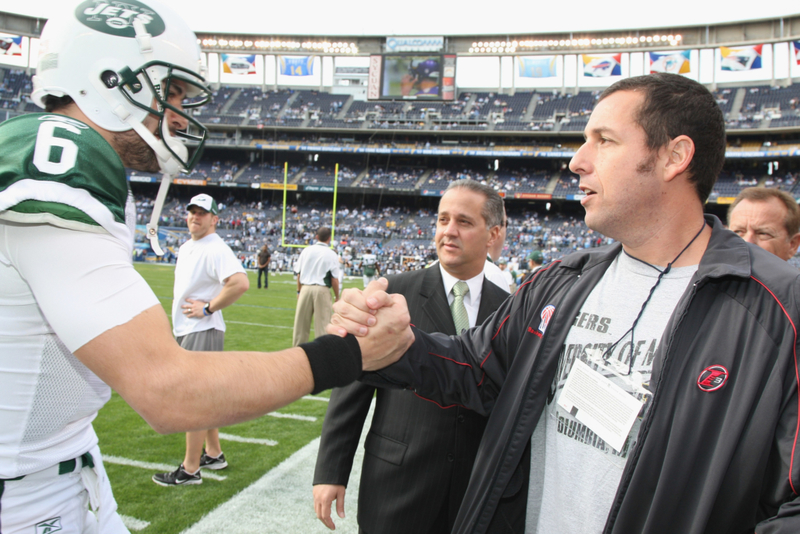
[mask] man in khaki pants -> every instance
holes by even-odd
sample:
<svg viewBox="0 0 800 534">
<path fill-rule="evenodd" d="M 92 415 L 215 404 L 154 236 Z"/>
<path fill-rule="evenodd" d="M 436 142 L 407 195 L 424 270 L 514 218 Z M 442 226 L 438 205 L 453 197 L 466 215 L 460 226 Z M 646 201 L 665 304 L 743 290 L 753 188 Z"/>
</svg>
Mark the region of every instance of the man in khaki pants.
<svg viewBox="0 0 800 534">
<path fill-rule="evenodd" d="M 329 287 L 333 289 L 334 295 L 334 300 L 338 300 L 340 291 L 338 278 L 341 269 L 338 254 L 329 248 L 331 237 L 331 229 L 322 226 L 316 233 L 317 242 L 307 248 L 302 252 L 298 261 L 297 274 L 297 290 L 298 298 L 293 333 L 293 346 L 297 346 L 308 341 L 312 315 L 314 317 L 315 331 L 315 338 L 326 334 L 326 327 L 330 321 L 332 310 L 332 304 Z"/>
</svg>

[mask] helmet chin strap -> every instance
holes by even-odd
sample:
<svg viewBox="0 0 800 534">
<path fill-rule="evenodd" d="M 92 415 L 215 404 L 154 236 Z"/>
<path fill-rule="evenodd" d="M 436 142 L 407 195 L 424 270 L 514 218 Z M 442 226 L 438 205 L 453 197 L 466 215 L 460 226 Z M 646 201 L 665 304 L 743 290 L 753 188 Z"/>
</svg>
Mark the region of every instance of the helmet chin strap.
<svg viewBox="0 0 800 534">
<path fill-rule="evenodd" d="M 163 256 L 164 252 L 159 245 L 158 236 L 158 224 L 165 200 L 167 192 L 172 181 L 172 175 L 163 172 L 161 182 L 153 208 L 150 221 L 146 226 L 147 234 L 151 247 L 157 256 Z"/>
<path fill-rule="evenodd" d="M 172 175 L 179 173 L 183 170 L 183 166 L 175 157 L 141 122 L 132 121 L 128 122 L 132 127 L 153 150 L 156 155 L 163 174 L 151 216 L 150 222 L 146 226 L 147 234 L 153 250 L 157 256 L 165 255 L 158 242 L 158 224 L 169 187 L 172 181 Z M 166 126 L 162 120 L 162 138 L 184 161 L 188 155 L 188 150 L 183 144 L 166 131 Z"/>
</svg>

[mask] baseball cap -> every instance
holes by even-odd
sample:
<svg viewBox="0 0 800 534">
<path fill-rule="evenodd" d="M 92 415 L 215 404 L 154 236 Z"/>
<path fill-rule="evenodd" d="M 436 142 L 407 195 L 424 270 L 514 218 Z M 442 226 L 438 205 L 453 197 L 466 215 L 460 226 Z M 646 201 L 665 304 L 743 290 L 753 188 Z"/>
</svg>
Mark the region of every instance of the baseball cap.
<svg viewBox="0 0 800 534">
<path fill-rule="evenodd" d="M 534 261 L 538 263 L 542 263 L 543 261 L 543 256 L 541 252 L 542 251 L 534 250 L 528 255 L 528 259 Z"/>
<path fill-rule="evenodd" d="M 218 215 L 219 210 L 216 202 L 210 195 L 206 194 L 199 194 L 192 198 L 187 206 L 187 210 L 193 206 L 199 207 L 209 212 L 213 215 Z"/>
<path fill-rule="evenodd" d="M 505 258 L 501 258 L 498 260 L 498 264 L 507 264 L 507 260 Z"/>
</svg>

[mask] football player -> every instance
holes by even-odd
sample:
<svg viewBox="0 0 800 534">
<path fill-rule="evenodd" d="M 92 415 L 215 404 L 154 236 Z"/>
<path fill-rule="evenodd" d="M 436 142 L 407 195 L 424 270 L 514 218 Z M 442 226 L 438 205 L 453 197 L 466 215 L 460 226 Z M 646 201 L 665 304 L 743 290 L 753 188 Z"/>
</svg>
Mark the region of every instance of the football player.
<svg viewBox="0 0 800 534">
<path fill-rule="evenodd" d="M 66 3 L 62 12 L 51 17 L 43 29 L 32 99 L 47 112 L 19 116 L 0 124 L 0 528 L 1 532 L 125 533 L 103 466 L 92 422 L 114 389 L 160 433 L 219 427 L 267 413 L 307 393 L 350 382 L 362 371 L 361 353 L 346 341 L 333 341 L 317 350 L 320 340 L 278 353 L 233 353 L 221 363 L 219 354 L 183 351 L 171 335 L 170 324 L 156 296 L 131 264 L 135 211 L 124 167 L 168 175 L 192 169 L 205 142 L 206 130 L 185 111 L 210 99 L 196 36 L 176 14 L 153 0 L 128 0 L 123 4 L 86 0 L 79 4 Z M 184 141 L 194 144 L 191 154 Z"/>
</svg>

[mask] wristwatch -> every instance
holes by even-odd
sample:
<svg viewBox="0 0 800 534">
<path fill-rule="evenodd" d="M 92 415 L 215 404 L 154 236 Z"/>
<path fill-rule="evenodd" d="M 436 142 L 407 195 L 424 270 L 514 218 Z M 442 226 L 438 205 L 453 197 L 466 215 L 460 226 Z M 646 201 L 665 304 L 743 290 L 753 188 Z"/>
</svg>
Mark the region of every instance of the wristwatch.
<svg viewBox="0 0 800 534">
<path fill-rule="evenodd" d="M 210 302 L 207 302 L 203 308 L 203 311 L 204 315 L 208 316 L 214 313 L 214 312 L 210 310 Z"/>
</svg>

